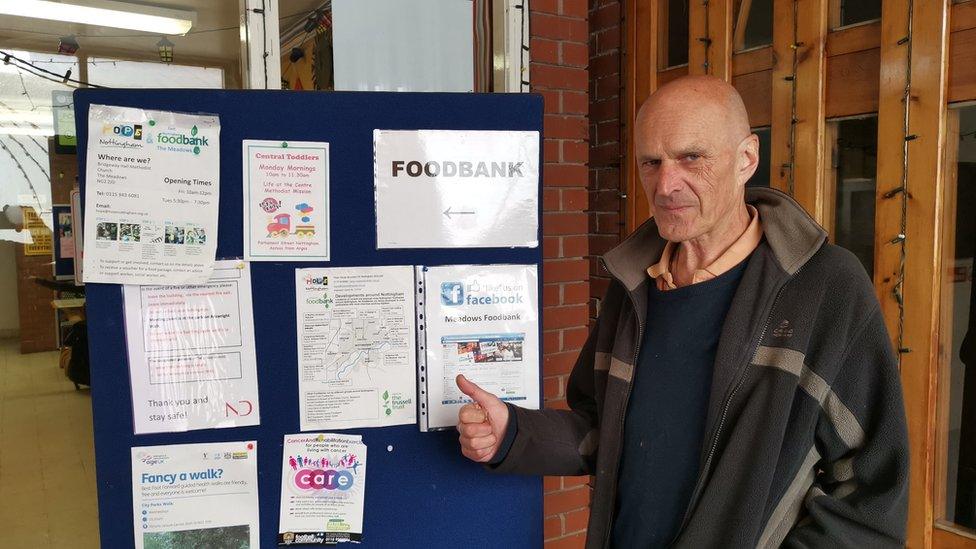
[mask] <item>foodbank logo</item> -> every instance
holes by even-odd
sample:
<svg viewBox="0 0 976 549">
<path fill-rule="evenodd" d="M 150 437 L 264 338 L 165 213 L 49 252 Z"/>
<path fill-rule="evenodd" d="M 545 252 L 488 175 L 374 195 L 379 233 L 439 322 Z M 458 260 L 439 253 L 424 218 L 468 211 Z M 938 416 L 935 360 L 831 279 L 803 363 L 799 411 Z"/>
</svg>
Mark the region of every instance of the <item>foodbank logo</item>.
<svg viewBox="0 0 976 549">
<path fill-rule="evenodd" d="M 197 135 L 199 131 L 195 124 L 190 130 L 189 135 L 179 132 L 162 132 L 156 135 L 156 142 L 162 145 L 171 145 L 188 146 L 193 153 L 197 155 L 202 151 L 201 147 L 205 147 L 209 146 L 209 139 L 206 137 L 200 137 Z"/>
</svg>

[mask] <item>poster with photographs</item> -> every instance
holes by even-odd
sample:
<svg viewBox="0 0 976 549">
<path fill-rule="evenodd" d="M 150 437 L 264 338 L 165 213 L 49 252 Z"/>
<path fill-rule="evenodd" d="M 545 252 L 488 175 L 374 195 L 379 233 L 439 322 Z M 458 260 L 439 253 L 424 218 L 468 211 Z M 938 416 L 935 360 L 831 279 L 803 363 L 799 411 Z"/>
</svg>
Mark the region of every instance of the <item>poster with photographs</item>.
<svg viewBox="0 0 976 549">
<path fill-rule="evenodd" d="M 216 116 L 196 115 L 99 105 L 90 105 L 85 204 L 85 239 L 88 243 L 84 273 L 84 282 L 168 285 L 205 283 L 214 269 L 219 198 L 219 122 Z"/>
</svg>

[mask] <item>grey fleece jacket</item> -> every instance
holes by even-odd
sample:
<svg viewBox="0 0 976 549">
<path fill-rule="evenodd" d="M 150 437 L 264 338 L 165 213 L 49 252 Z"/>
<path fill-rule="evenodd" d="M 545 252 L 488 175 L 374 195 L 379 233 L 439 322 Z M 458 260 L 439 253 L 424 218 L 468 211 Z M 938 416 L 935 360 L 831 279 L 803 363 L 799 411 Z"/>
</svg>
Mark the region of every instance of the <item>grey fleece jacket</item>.
<svg viewBox="0 0 976 549">
<path fill-rule="evenodd" d="M 716 356 L 698 480 L 674 547 L 700 548 L 715 547 L 903 547 L 906 527 L 909 456 L 907 434 L 899 374 L 873 286 L 856 258 L 844 249 L 825 243 L 826 233 L 789 196 L 771 189 L 748 189 L 745 200 L 758 208 L 765 238 L 752 254 L 724 324 Z M 593 475 L 587 548 L 608 547 L 618 491 L 629 489 L 617 483 L 624 420 L 644 327 L 649 279 L 644 269 L 659 259 L 665 243 L 651 219 L 603 258 L 613 279 L 595 325 L 572 372 L 566 391 L 571 410 L 527 410 L 515 407 L 517 430 L 512 446 L 495 471 L 551 475 Z"/>
</svg>

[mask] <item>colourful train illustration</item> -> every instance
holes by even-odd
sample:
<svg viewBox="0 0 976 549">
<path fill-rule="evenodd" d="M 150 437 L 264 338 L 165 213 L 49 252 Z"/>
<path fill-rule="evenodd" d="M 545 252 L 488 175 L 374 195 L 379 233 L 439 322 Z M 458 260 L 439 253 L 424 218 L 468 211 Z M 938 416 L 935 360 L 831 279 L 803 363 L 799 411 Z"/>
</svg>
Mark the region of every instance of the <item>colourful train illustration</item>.
<svg viewBox="0 0 976 549">
<path fill-rule="evenodd" d="M 268 237 L 275 238 L 285 238 L 292 234 L 298 237 L 306 237 L 311 238 L 315 233 L 315 229 L 314 225 L 295 225 L 292 232 L 291 215 L 287 213 L 275 215 L 272 223 L 267 224 Z"/>
</svg>

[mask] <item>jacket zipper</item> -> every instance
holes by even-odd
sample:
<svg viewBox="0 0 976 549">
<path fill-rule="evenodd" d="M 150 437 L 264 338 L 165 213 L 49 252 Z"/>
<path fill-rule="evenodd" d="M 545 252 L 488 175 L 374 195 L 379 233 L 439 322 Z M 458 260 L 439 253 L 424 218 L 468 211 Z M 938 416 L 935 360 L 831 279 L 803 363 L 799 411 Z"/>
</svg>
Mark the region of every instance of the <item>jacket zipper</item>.
<svg viewBox="0 0 976 549">
<path fill-rule="evenodd" d="M 632 362 L 634 369 L 634 376 L 636 376 L 636 370 L 641 344 L 643 338 L 644 324 L 641 320 L 636 301 L 631 291 L 626 292 L 633 307 L 638 326 L 638 337 L 636 341 L 633 361 Z M 626 416 L 626 410 L 632 390 L 633 384 L 633 376 L 631 381 L 628 385 L 626 394 L 622 404 L 623 410 L 619 422 L 618 430 L 621 434 L 620 439 L 622 445 L 624 427 Z M 603 543 L 603 547 L 609 547 L 609 543 L 612 530 L 614 508 L 611 508 L 610 513 L 611 518 L 607 524 Z M 610 504 L 615 507 L 615 503 L 617 488 L 616 481 L 612 487 Z M 605 269 L 620 282 L 620 278 L 607 266 L 606 262 L 601 259 Z M 616 463 L 617 473 L 619 473 L 619 457 L 620 452 L 618 452 Z"/>
<path fill-rule="evenodd" d="M 688 522 L 699 497 L 709 470 L 732 400 L 744 381 L 748 363 L 740 374 L 735 385 L 726 400 L 718 426 L 712 438 L 709 453 L 701 472 L 681 525 L 671 542 L 671 546 L 680 536 Z M 790 280 L 802 271 L 803 265 L 780 286 L 773 300 L 759 337 L 747 359 L 750 363 L 764 338 L 770 324 L 773 312 L 783 289 Z"/>
</svg>

